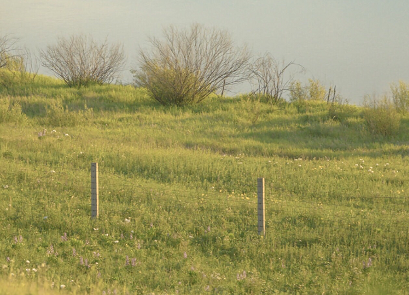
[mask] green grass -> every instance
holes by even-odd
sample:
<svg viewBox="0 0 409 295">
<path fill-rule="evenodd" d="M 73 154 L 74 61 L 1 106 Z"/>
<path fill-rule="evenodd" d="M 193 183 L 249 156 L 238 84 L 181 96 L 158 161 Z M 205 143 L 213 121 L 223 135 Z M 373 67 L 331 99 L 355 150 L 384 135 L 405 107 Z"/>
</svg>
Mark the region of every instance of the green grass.
<svg viewBox="0 0 409 295">
<path fill-rule="evenodd" d="M 74 293 L 161 294 L 286 294 L 405 294 L 409 288 L 408 173 L 409 117 L 402 117 L 398 134 L 392 137 L 374 136 L 365 126 L 361 107 L 345 106 L 335 110 L 325 103 L 308 101 L 302 106 L 283 102 L 275 106 L 258 101 L 250 101 L 244 96 L 229 98 L 212 97 L 202 104 L 180 108 L 161 106 L 150 100 L 144 90 L 126 86 L 108 85 L 77 89 L 68 88 L 56 79 L 40 76 L 32 84 L 0 90 L 0 294 Z M 99 163 L 100 215 L 99 220 L 90 220 L 90 167 L 92 162 Z M 257 177 L 266 178 L 266 237 L 257 235 Z M 45 137 L 37 135 L 47 129 Z"/>
</svg>

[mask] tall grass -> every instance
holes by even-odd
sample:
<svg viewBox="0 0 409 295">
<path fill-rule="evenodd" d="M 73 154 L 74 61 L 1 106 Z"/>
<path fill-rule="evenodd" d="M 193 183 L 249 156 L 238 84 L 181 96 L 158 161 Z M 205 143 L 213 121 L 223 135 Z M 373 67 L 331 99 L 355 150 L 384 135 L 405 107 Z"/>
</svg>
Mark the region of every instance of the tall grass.
<svg viewBox="0 0 409 295">
<path fill-rule="evenodd" d="M 246 97 L 224 98 L 214 97 L 200 105 L 178 108 L 163 107 L 149 100 L 144 90 L 126 86 L 103 85 L 82 89 L 69 89 L 56 80 L 40 76 L 27 92 L 22 89 L 1 89 L 2 113 L 17 112 L 0 123 L 0 272 L 3 282 L 0 293 L 23 292 L 35 294 L 42 290 L 49 293 L 106 294 L 160 293 L 201 294 L 209 292 L 222 294 L 299 293 L 404 294 L 408 288 L 408 206 L 406 181 L 409 171 L 405 164 L 408 153 L 408 119 L 403 116 L 399 132 L 392 137 L 374 137 L 366 126 L 361 107 L 347 107 L 338 110 L 341 119 L 330 117 L 330 106 L 323 102 L 307 101 L 303 113 L 292 103 L 282 103 L 276 106 L 257 101 L 254 106 Z M 267 233 L 264 238 L 257 235 L 256 179 L 266 177 L 266 205 Z M 100 219 L 90 220 L 90 162 L 98 162 L 100 173 Z M 24 117 L 24 124 L 11 118 Z M 20 106 L 14 112 L 10 106 Z"/>
</svg>

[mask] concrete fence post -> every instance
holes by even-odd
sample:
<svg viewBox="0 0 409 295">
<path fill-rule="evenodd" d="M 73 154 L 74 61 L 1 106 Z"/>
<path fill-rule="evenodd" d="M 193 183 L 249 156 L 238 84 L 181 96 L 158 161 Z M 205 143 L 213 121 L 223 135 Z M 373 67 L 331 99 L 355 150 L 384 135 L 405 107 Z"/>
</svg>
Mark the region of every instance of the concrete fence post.
<svg viewBox="0 0 409 295">
<path fill-rule="evenodd" d="M 96 219 L 99 215 L 99 198 L 98 177 L 98 163 L 91 163 L 91 217 Z"/>
<path fill-rule="evenodd" d="M 263 178 L 258 178 L 257 181 L 258 201 L 258 234 L 261 235 L 265 236 L 266 232 L 265 231 L 265 179 Z"/>
</svg>

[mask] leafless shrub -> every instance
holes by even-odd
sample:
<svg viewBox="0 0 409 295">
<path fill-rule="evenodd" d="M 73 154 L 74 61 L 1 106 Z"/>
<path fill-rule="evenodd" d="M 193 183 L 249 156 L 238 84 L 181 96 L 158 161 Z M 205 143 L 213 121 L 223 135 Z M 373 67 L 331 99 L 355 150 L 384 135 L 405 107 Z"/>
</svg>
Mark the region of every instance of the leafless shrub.
<svg viewBox="0 0 409 295">
<path fill-rule="evenodd" d="M 250 55 L 246 47 L 235 47 L 230 35 L 228 32 L 216 29 L 210 29 L 198 24 L 192 24 L 189 29 L 177 29 L 173 25 L 163 30 L 163 41 L 156 38 L 150 38 L 149 41 L 152 48 L 148 50 L 140 50 L 140 69 L 132 71 L 137 86 L 144 87 L 148 90 L 153 99 L 164 105 L 181 105 L 201 102 L 212 93 L 223 91 L 227 87 L 245 80 L 245 71 Z"/>
<path fill-rule="evenodd" d="M 75 87 L 87 86 L 91 84 L 98 84 L 109 83 L 113 81 L 122 69 L 125 63 L 125 53 L 121 44 L 110 45 L 106 40 L 100 44 L 96 43 L 92 38 L 82 35 L 75 35 L 68 38 L 59 38 L 57 44 L 48 46 L 46 50 L 40 51 L 40 56 L 42 60 L 42 65 L 52 71 L 70 87 L 77 86 Z"/>
<path fill-rule="evenodd" d="M 282 97 L 284 93 L 289 90 L 289 86 L 293 80 L 293 75 L 286 75 L 287 70 L 292 66 L 296 66 L 303 70 L 302 66 L 293 62 L 280 62 L 275 59 L 268 53 L 263 56 L 256 59 L 249 67 L 249 77 L 253 88 L 252 93 L 265 98 L 272 103 L 278 102 Z"/>
<path fill-rule="evenodd" d="M 14 38 L 9 37 L 8 35 L 3 35 L 5 36 L 0 36 L 0 68 L 5 68 L 7 65 L 10 59 L 12 59 L 15 55 L 15 53 L 14 53 L 16 49 L 15 45 L 17 40 Z"/>
<path fill-rule="evenodd" d="M 17 85 L 25 84 L 33 82 L 38 72 L 39 68 L 38 59 L 26 48 L 20 48 L 16 46 L 17 39 L 13 39 L 6 36 L 0 37 L 0 84 L 6 88 L 14 87 Z"/>
</svg>

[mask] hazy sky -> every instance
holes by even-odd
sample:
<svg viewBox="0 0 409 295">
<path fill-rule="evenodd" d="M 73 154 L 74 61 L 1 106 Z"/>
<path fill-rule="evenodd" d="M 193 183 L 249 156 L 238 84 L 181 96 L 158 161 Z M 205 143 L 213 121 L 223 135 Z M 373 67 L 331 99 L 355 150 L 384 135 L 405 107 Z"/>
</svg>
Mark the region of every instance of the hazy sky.
<svg viewBox="0 0 409 295">
<path fill-rule="evenodd" d="M 135 65 L 135 59 L 138 46 L 146 46 L 147 36 L 160 36 L 162 28 L 170 24 L 186 26 L 194 22 L 229 30 L 238 44 L 247 43 L 256 56 L 269 51 L 275 58 L 298 62 L 308 70 L 300 79 L 314 78 L 319 79 L 327 86 L 336 85 L 341 94 L 351 102 L 359 103 L 364 95 L 375 93 L 381 94 L 388 90 L 390 82 L 396 82 L 401 79 L 409 83 L 409 0 L 401 0 L 270 0 L 129 0 L 0 0 L 0 34 L 10 34 L 21 39 L 19 43 L 34 50 L 55 42 L 57 37 L 81 33 L 89 34 L 98 39 L 108 37 L 108 41 L 123 42 L 128 56 L 129 69 Z M 124 75 L 125 80 L 130 78 L 129 73 Z"/>
</svg>

